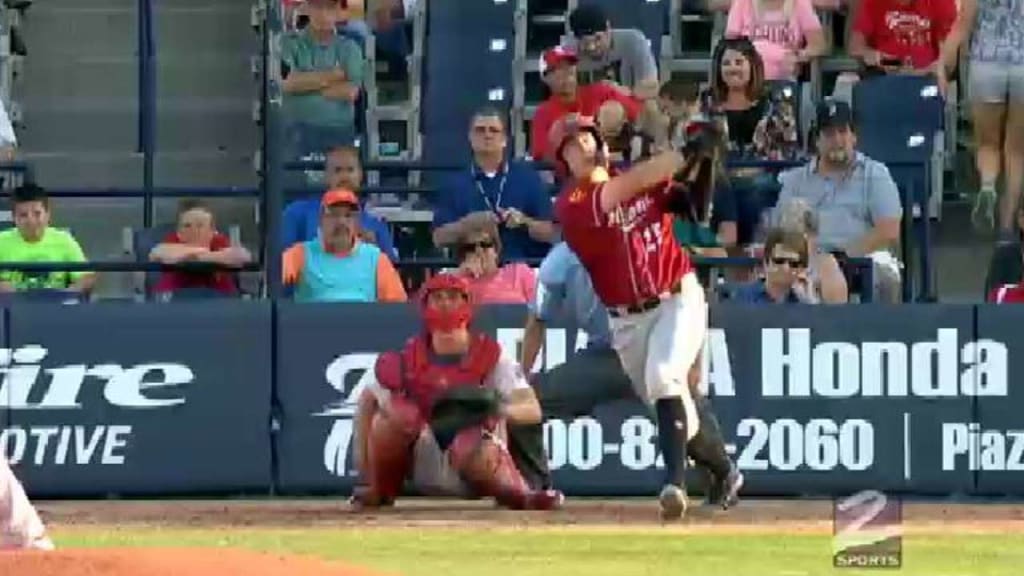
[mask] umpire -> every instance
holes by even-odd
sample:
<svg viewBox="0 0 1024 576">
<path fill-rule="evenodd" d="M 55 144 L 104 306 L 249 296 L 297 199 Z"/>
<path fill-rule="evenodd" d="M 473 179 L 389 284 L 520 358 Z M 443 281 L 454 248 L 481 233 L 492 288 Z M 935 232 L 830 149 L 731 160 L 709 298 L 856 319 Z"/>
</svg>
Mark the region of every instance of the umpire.
<svg viewBox="0 0 1024 576">
<path fill-rule="evenodd" d="M 570 419 L 590 414 L 597 405 L 635 397 L 635 392 L 612 346 L 608 314 L 593 290 L 589 276 L 573 252 L 563 241 L 551 250 L 540 266 L 535 300 L 530 303 L 523 344 L 521 363 L 524 373 L 529 374 L 543 345 L 546 323 L 559 318 L 565 319 L 573 335 L 582 329 L 588 336 L 588 346 L 559 366 L 536 375 L 531 381 L 546 418 Z M 700 422 L 699 432 L 689 441 L 687 452 L 697 464 L 705 468 L 711 474 L 706 502 L 728 509 L 737 503 L 744 478 L 727 455 L 719 425 L 707 399 L 698 392 L 699 372 L 695 369 L 688 375 Z M 543 445 L 542 425 L 509 428 L 509 448 L 523 475 L 537 487 L 550 488 L 551 480 Z"/>
</svg>

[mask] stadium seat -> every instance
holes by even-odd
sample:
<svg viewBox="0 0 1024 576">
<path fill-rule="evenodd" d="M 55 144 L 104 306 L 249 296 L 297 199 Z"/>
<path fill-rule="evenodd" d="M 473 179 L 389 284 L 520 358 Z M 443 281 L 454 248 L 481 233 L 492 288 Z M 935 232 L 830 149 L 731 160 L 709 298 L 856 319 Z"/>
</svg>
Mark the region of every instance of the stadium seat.
<svg viewBox="0 0 1024 576">
<path fill-rule="evenodd" d="M 933 77 L 889 75 L 875 77 L 863 80 L 856 84 L 853 91 L 853 107 L 858 125 L 870 124 L 899 125 L 911 126 L 919 130 L 942 131 L 944 124 L 944 101 Z"/>
<path fill-rule="evenodd" d="M 505 110 L 511 105 L 513 93 L 514 33 L 515 2 L 484 0 L 473 2 L 465 2 L 457 0 L 438 0 L 430 3 L 427 13 L 428 25 L 422 113 L 422 129 L 425 149 L 431 146 L 431 140 L 437 135 L 454 129 L 462 134 L 472 112 L 483 105 L 490 105 Z"/>
</svg>

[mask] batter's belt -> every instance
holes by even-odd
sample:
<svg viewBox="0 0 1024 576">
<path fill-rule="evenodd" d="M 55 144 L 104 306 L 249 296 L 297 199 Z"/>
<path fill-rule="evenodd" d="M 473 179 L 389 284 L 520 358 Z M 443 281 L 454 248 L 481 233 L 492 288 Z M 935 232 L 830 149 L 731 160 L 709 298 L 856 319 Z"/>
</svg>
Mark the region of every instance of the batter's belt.
<svg viewBox="0 0 1024 576">
<path fill-rule="evenodd" d="M 680 293 L 682 289 L 682 280 L 677 280 L 667 291 L 657 297 L 652 297 L 635 304 L 608 308 L 608 312 L 610 316 L 618 318 L 643 313 L 657 308 L 664 300 Z"/>
</svg>

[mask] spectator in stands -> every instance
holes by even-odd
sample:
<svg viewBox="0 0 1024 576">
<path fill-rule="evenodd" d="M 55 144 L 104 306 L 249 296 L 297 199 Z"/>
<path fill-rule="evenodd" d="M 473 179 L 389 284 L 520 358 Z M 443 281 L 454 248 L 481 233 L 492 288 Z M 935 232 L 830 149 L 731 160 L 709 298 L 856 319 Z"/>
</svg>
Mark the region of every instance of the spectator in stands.
<svg viewBox="0 0 1024 576">
<path fill-rule="evenodd" d="M 788 170 L 779 176 L 782 187 L 779 200 L 780 205 L 793 198 L 801 199 L 814 208 L 820 225 L 818 242 L 821 249 L 834 255 L 843 267 L 850 286 L 860 286 L 858 271 L 846 260 L 851 257 L 870 258 L 874 263 L 875 287 L 864 287 L 886 302 L 898 302 L 900 298 L 901 266 L 891 250 L 899 241 L 903 211 L 898 190 L 886 166 L 856 151 L 856 135 L 853 129 L 851 108 L 844 102 L 826 101 L 818 106 L 816 117 L 817 132 L 816 137 L 817 154 L 808 165 Z"/>
<path fill-rule="evenodd" d="M 597 4 L 586 4 L 575 9 L 570 15 L 570 27 L 573 37 L 568 46 L 580 55 L 579 70 L 582 85 L 605 81 L 640 101 L 656 99 L 659 87 L 658 70 L 650 42 L 641 31 L 634 29 L 613 29 L 605 11 Z"/>
<path fill-rule="evenodd" d="M 437 247 L 456 246 L 468 229 L 490 221 L 499 225 L 502 245 L 507 259 L 543 258 L 557 233 L 552 221 L 552 196 L 536 170 L 524 163 L 507 159 L 507 130 L 503 115 L 494 108 L 484 108 L 473 114 L 470 123 L 469 137 L 473 153 L 473 162 L 467 170 L 456 173 L 441 191 L 434 209 L 433 240 Z"/>
<path fill-rule="evenodd" d="M 725 36 L 731 38 L 747 37 L 752 41 L 763 61 L 766 80 L 796 80 L 799 74 L 799 67 L 826 53 L 827 45 L 822 27 L 811 0 L 733 0 L 729 11 Z"/>
<path fill-rule="evenodd" d="M 837 304 L 847 303 L 849 299 L 848 286 L 842 270 L 834 255 L 821 251 L 818 241 L 819 228 L 817 215 L 808 203 L 799 198 L 791 198 L 779 203 L 774 212 L 773 228 L 799 233 L 806 237 L 809 257 L 807 275 L 813 295 L 824 303 Z"/>
<path fill-rule="evenodd" d="M 0 101 L 0 162 L 9 162 L 15 159 L 17 147 L 17 140 L 12 123 L 8 114 L 6 107 L 2 101 Z"/>
<path fill-rule="evenodd" d="M 860 61 L 869 75 L 891 73 L 930 74 L 940 55 L 941 46 L 956 20 L 957 9 L 955 0 L 861 0 L 849 42 L 849 53 Z"/>
<path fill-rule="evenodd" d="M 976 223 L 995 224 L 996 185 L 1001 169 L 1005 171 L 1005 192 L 999 205 L 999 226 L 1001 242 L 1014 242 L 1013 220 L 1024 186 L 1024 9 L 1019 2 L 980 2 L 976 0 L 961 0 L 958 20 L 942 47 L 940 63 L 935 70 L 941 87 L 945 89 L 947 74 L 956 67 L 961 45 L 969 50 L 969 99 L 971 103 L 974 133 L 977 140 L 977 168 L 982 180 L 973 215 Z"/>
<path fill-rule="evenodd" d="M 185 200 L 180 203 L 177 218 L 177 230 L 171 233 L 152 249 L 149 255 L 151 261 L 172 264 L 191 262 L 214 263 L 229 267 L 240 267 L 253 261 L 250 252 L 242 246 L 232 246 L 229 237 L 217 231 L 213 211 L 204 203 L 197 200 Z M 233 296 L 238 294 L 238 286 L 235 274 L 227 270 L 201 271 L 172 270 L 163 272 L 154 290 L 159 295 L 172 296 L 179 292 L 208 292 L 212 295 Z"/>
<path fill-rule="evenodd" d="M 684 129 L 689 120 L 702 112 L 700 100 L 700 85 L 696 82 L 677 81 L 673 80 L 665 83 L 659 90 L 658 105 L 658 114 L 652 118 L 653 122 L 646 129 L 647 133 L 651 135 L 657 150 L 665 150 L 671 147 L 679 149 L 685 142 Z"/>
<path fill-rule="evenodd" d="M 321 202 L 320 232 L 318 238 L 292 245 L 283 255 L 283 281 L 286 286 L 293 287 L 295 300 L 301 302 L 402 302 L 407 300 L 407 295 L 397 272 L 391 262 L 376 246 L 359 240 L 359 222 L 360 202 L 353 192 L 342 188 L 325 192 Z"/>
<path fill-rule="evenodd" d="M 795 156 L 799 141 L 793 107 L 780 105 L 765 87 L 763 63 L 754 45 L 746 38 L 720 40 L 713 57 L 712 66 L 714 71 L 709 98 L 714 112 L 724 114 L 727 120 L 730 157 L 745 159 L 780 159 Z M 740 246 L 745 246 L 755 241 L 763 212 L 776 203 L 779 183 L 763 168 L 748 167 L 730 170 L 730 183 L 736 196 L 738 233 L 737 241 Z"/>
<path fill-rule="evenodd" d="M 654 139 L 636 124 L 630 121 L 627 110 L 620 102 L 612 100 L 606 102 L 599 108 L 595 122 L 608 149 L 610 161 L 613 167 L 620 169 L 643 159 L 650 158 L 654 153 Z"/>
<path fill-rule="evenodd" d="M 338 13 L 337 0 L 307 0 L 305 10 L 309 17 L 309 24 L 305 29 L 286 34 L 282 42 L 282 74 L 285 97 L 284 104 L 288 126 L 289 141 L 293 158 L 317 153 L 334 146 L 352 144 L 356 138 L 356 103 L 362 86 L 365 66 L 361 49 L 356 42 L 338 34 L 336 27 Z"/>
<path fill-rule="evenodd" d="M 770 229 L 767 234 L 763 260 L 764 278 L 737 287 L 729 300 L 738 302 L 756 304 L 815 304 L 819 302 L 814 293 L 808 274 L 808 247 L 805 235 L 790 230 Z"/>
<path fill-rule="evenodd" d="M 84 252 L 71 233 L 50 226 L 50 202 L 45 190 L 34 184 L 26 184 L 14 190 L 12 194 L 14 228 L 0 231 L 0 262 L 73 263 L 87 262 Z M 64 290 L 86 294 L 90 292 L 96 281 L 96 274 L 91 272 L 25 272 L 0 270 L 0 292 L 10 292 L 30 290 Z"/>
<path fill-rule="evenodd" d="M 294 244 L 314 239 L 319 232 L 321 213 L 321 197 L 300 199 L 289 203 L 284 212 L 282 231 L 282 246 L 288 247 Z M 363 174 L 359 150 L 351 146 L 338 146 L 327 151 L 324 173 L 326 190 L 347 189 L 358 195 L 362 184 Z M 361 240 L 375 245 L 392 260 L 396 260 L 398 256 L 389 227 L 386 222 L 366 211 L 365 201 L 361 198 L 362 207 L 359 213 L 360 223 L 359 232 Z"/>
<path fill-rule="evenodd" d="M 566 115 L 574 113 L 586 116 L 595 116 L 602 105 L 610 101 L 620 103 L 629 122 L 635 121 L 640 111 L 640 104 L 628 95 L 604 83 L 597 83 L 579 86 L 577 79 L 578 56 L 572 49 L 559 46 L 545 51 L 540 60 L 540 74 L 550 93 L 550 97 L 539 105 L 531 123 L 531 156 L 536 160 L 545 160 L 548 152 L 548 135 L 555 122 Z"/>
<path fill-rule="evenodd" d="M 497 227 L 494 223 L 486 223 L 469 228 L 457 247 L 460 264 L 458 272 L 470 281 L 472 293 L 477 302 L 483 304 L 525 304 L 533 301 L 535 293 L 536 273 L 533 268 L 519 261 L 500 265 L 502 247 Z"/>
<path fill-rule="evenodd" d="M 711 86 L 712 105 L 727 116 L 730 151 L 735 155 L 768 158 L 791 158 L 799 147 L 799 135 L 796 129 L 795 109 L 791 101 L 788 106 L 780 105 L 793 95 L 783 89 L 775 93 L 769 90 L 765 82 L 764 64 L 754 44 L 748 38 L 733 38 L 720 41 L 716 48 L 712 61 L 713 76 Z M 783 133 L 776 135 L 780 128 Z"/>
</svg>

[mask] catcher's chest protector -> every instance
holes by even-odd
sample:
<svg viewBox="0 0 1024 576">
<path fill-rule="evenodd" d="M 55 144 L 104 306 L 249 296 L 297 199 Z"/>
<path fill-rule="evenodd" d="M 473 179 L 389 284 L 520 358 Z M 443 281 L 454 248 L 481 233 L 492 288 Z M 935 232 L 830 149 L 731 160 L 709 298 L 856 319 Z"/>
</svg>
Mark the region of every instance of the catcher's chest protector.
<svg viewBox="0 0 1024 576">
<path fill-rule="evenodd" d="M 437 398 L 446 391 L 456 387 L 467 386 L 483 387 L 488 376 L 494 369 L 500 357 L 500 346 L 491 338 L 482 334 L 473 335 L 469 350 L 459 363 L 448 365 L 441 364 L 433 360 L 426 338 L 417 338 L 407 344 L 402 352 L 403 370 L 402 386 L 410 399 L 415 401 L 423 414 L 429 414 Z"/>
</svg>

